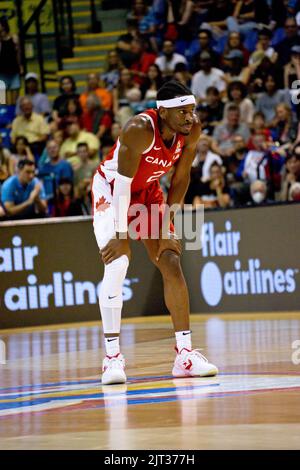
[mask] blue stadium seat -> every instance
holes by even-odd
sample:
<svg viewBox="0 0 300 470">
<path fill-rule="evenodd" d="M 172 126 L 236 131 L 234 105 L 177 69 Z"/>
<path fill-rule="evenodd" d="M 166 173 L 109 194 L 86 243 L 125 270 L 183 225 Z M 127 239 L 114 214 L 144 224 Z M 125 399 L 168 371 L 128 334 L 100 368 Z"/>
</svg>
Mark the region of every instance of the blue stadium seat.
<svg viewBox="0 0 300 470">
<path fill-rule="evenodd" d="M 272 46 L 275 46 L 286 37 L 284 28 L 280 27 L 282 28 L 278 28 L 274 31 L 273 36 L 271 43 Z"/>
<path fill-rule="evenodd" d="M 10 133 L 11 135 L 11 129 L 3 128 L 5 129 L 0 129 L 0 134 L 2 138 L 2 143 L 3 147 L 8 148 L 12 147 L 11 146 Z"/>
<path fill-rule="evenodd" d="M 258 32 L 254 30 L 253 31 L 249 31 L 245 36 L 245 38 L 243 42 L 243 44 L 247 50 L 251 53 L 255 51 L 256 46 L 258 39 Z"/>
<path fill-rule="evenodd" d="M 14 120 L 15 116 L 15 111 L 16 107 L 13 105 L 0 105 L 0 128 L 4 128 L 8 125 Z"/>
</svg>

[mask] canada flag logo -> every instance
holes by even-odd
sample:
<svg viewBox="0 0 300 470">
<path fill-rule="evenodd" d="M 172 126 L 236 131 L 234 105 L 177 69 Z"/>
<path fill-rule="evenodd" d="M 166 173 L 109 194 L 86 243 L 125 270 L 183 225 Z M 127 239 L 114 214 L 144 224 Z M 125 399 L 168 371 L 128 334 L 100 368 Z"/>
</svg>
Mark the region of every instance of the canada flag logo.
<svg viewBox="0 0 300 470">
<path fill-rule="evenodd" d="M 99 212 L 104 212 L 108 207 L 109 209 L 110 203 L 103 197 L 105 196 L 101 196 L 98 201 L 97 200 L 95 207 L 96 205 L 96 211 Z"/>
</svg>

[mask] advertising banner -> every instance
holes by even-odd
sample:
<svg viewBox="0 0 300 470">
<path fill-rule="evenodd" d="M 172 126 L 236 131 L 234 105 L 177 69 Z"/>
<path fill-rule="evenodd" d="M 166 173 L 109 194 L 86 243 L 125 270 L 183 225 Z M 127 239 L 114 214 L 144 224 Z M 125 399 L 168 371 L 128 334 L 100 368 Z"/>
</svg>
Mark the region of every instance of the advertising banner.
<svg viewBox="0 0 300 470">
<path fill-rule="evenodd" d="M 0 328 L 96 320 L 100 318 L 98 303 L 99 284 L 103 274 L 103 266 L 94 236 L 91 218 L 53 219 L 40 222 L 21 224 L 20 222 L 10 226 L 5 223 L 0 224 Z M 142 244 L 136 242 L 131 264 L 123 285 L 124 317 L 166 313 L 163 301 L 163 293 L 160 273 L 149 260 Z"/>
<path fill-rule="evenodd" d="M 214 212 L 206 212 L 204 224 L 202 228 L 202 251 L 185 251 L 183 258 L 183 267 L 191 295 L 191 312 L 210 312 L 214 313 L 231 312 L 252 312 L 300 310 L 300 204 L 293 204 L 230 210 Z"/>
<path fill-rule="evenodd" d="M 184 249 L 188 246 L 183 239 L 182 265 L 189 289 L 192 313 L 299 311 L 300 299 L 300 235 L 299 204 L 279 206 L 206 212 L 202 230 L 202 250 Z M 0 329 L 15 327 L 95 320 L 99 319 L 98 294 L 103 267 L 94 237 L 91 218 L 52 219 L 32 222 L 0 223 Z M 163 299 L 163 288 L 160 272 L 150 263 L 142 242 L 132 242 L 132 260 L 123 287 L 124 310 L 123 317 L 163 314 L 167 312 Z"/>
</svg>

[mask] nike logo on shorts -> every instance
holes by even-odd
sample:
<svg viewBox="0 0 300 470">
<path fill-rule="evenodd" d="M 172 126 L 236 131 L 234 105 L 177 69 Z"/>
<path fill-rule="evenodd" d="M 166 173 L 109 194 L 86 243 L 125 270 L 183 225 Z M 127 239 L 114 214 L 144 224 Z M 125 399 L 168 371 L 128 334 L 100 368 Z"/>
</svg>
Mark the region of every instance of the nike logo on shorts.
<svg viewBox="0 0 300 470">
<path fill-rule="evenodd" d="M 186 332 L 188 333 L 183 332 L 182 335 L 188 335 L 192 333 L 190 332 Z"/>
<path fill-rule="evenodd" d="M 154 150 L 159 151 L 157 150 L 161 150 L 161 147 L 158 147 L 154 146 Z"/>
<path fill-rule="evenodd" d="M 113 296 L 108 296 L 108 299 L 112 299 L 117 297 L 117 295 Z"/>
</svg>

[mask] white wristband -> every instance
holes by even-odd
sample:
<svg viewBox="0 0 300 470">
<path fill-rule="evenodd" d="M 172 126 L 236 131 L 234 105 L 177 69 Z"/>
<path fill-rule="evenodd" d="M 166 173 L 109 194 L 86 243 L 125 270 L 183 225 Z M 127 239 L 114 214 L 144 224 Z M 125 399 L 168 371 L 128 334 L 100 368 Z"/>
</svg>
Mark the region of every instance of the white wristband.
<svg viewBox="0 0 300 470">
<path fill-rule="evenodd" d="M 128 228 L 128 211 L 130 203 L 131 197 L 131 182 L 134 179 L 117 173 L 114 182 L 113 198 L 112 205 L 114 210 L 115 230 L 117 232 L 127 232 Z"/>
</svg>

